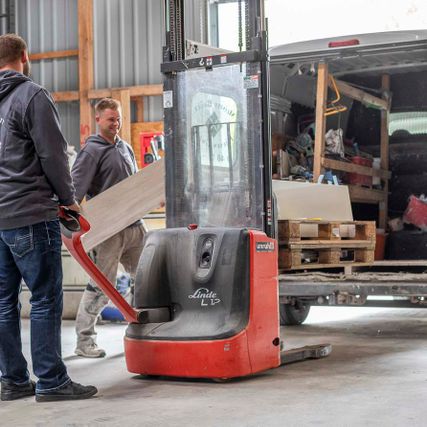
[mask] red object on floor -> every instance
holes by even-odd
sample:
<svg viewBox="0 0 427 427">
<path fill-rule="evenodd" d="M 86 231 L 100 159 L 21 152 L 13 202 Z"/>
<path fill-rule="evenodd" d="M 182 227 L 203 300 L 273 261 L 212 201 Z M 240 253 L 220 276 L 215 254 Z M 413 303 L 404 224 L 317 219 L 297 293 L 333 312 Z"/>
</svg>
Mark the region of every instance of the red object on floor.
<svg viewBox="0 0 427 427">
<path fill-rule="evenodd" d="M 411 194 L 408 205 L 403 215 L 404 222 L 412 224 L 416 226 L 425 231 L 427 230 L 427 203 L 422 201 L 421 199 Z"/>
<path fill-rule="evenodd" d="M 347 180 L 348 184 L 366 186 L 372 186 L 372 176 L 365 175 L 354 173 L 347 173 Z M 364 157 L 358 156 L 351 157 L 352 163 L 368 167 L 372 167 L 372 160 Z"/>
<path fill-rule="evenodd" d="M 280 366 L 280 338 L 278 289 L 277 272 L 277 242 L 258 231 L 250 231 L 250 296 L 249 321 L 245 328 L 234 336 L 225 339 L 205 340 L 179 340 L 133 339 L 125 337 L 125 354 L 128 371 L 139 374 L 199 378 L 232 378 L 244 376 Z"/>
</svg>

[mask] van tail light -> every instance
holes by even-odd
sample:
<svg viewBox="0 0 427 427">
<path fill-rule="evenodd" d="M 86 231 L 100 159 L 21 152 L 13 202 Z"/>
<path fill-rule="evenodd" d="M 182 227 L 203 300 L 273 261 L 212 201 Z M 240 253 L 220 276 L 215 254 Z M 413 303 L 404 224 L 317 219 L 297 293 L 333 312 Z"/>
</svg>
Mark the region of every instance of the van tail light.
<svg viewBox="0 0 427 427">
<path fill-rule="evenodd" d="M 350 40 L 337 41 L 333 41 L 328 43 L 328 47 L 331 48 L 343 47 L 359 45 L 360 43 L 358 39 L 348 39 Z"/>
</svg>

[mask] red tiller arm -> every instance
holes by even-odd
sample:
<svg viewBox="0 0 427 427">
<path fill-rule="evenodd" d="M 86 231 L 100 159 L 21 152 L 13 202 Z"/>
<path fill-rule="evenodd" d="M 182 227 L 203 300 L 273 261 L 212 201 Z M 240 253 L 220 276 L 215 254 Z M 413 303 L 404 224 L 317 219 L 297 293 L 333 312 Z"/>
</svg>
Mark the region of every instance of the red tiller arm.
<svg viewBox="0 0 427 427">
<path fill-rule="evenodd" d="M 138 312 L 129 305 L 128 303 L 116 289 L 113 285 L 97 267 L 87 254 L 81 242 L 81 236 L 90 231 L 90 224 L 84 217 L 76 212 L 61 207 L 59 214 L 61 225 L 62 238 L 65 245 L 71 254 L 100 288 L 102 289 L 106 296 L 110 299 L 123 315 L 127 322 L 132 323 L 139 323 L 138 318 Z"/>
</svg>

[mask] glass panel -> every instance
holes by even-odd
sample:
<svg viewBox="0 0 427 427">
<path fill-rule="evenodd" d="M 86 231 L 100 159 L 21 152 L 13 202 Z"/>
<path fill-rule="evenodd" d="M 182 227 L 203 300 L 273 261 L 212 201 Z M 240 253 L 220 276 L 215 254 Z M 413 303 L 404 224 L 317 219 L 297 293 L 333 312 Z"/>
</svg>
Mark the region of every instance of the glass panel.
<svg viewBox="0 0 427 427">
<path fill-rule="evenodd" d="M 189 70 L 178 74 L 174 81 L 175 97 L 177 101 L 177 108 L 165 109 L 165 119 L 166 129 L 173 125 L 174 133 L 165 132 L 166 136 L 168 227 L 186 226 L 190 223 L 196 223 L 202 226 L 228 226 L 262 228 L 263 208 L 261 155 L 261 118 L 260 92 L 258 78 L 259 65 L 242 65 L 221 66 L 209 71 L 203 69 Z"/>
</svg>

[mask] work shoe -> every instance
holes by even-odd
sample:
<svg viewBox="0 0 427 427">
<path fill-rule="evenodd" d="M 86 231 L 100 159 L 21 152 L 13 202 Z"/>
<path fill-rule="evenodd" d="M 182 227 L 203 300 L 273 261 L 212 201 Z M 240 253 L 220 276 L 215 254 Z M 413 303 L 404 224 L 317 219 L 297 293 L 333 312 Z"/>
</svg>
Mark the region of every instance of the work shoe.
<svg viewBox="0 0 427 427">
<path fill-rule="evenodd" d="M 24 398 L 22 397 L 34 396 L 36 387 L 36 384 L 33 380 L 25 384 L 18 384 L 8 383 L 2 380 L 1 383 L 1 400 L 14 400 Z"/>
<path fill-rule="evenodd" d="M 35 395 L 35 382 L 30 380 L 28 383 L 20 385 L 12 383 L 8 383 L 2 380 L 1 383 L 1 401 L 9 401 Z"/>
<path fill-rule="evenodd" d="M 61 401 L 72 400 L 87 399 L 95 395 L 98 391 L 96 387 L 92 386 L 84 386 L 80 384 L 70 381 L 64 386 L 60 388 L 53 391 L 37 391 L 35 398 L 37 402 L 46 402 Z"/>
<path fill-rule="evenodd" d="M 82 357 L 91 358 L 102 358 L 106 356 L 106 353 L 104 349 L 100 348 L 95 344 L 90 344 L 92 345 L 87 345 L 83 347 L 77 347 L 75 350 L 75 354 Z"/>
</svg>

